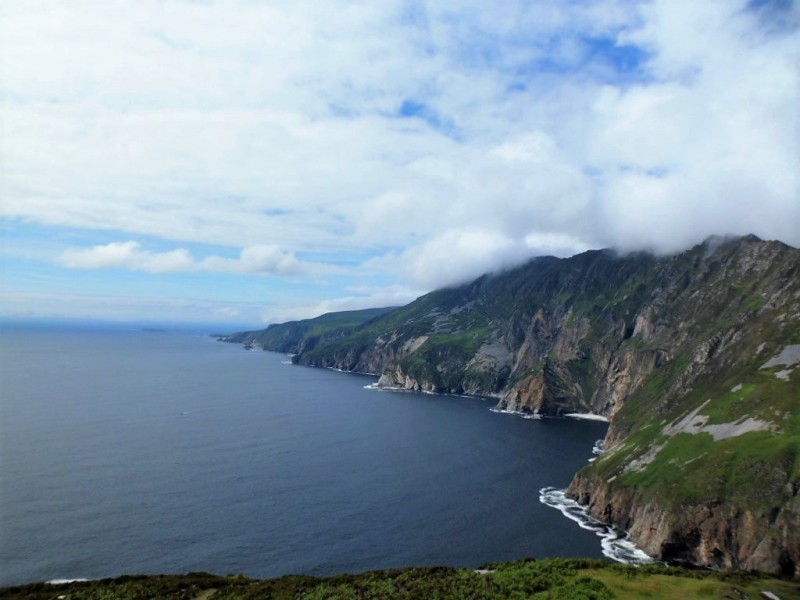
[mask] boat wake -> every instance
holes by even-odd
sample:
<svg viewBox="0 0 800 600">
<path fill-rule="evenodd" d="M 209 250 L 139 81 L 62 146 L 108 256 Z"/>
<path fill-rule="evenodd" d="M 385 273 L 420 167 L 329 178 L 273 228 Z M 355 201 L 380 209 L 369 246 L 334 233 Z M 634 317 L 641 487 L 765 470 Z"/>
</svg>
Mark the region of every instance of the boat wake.
<svg viewBox="0 0 800 600">
<path fill-rule="evenodd" d="M 545 505 L 558 510 L 566 517 L 574 521 L 583 529 L 595 532 L 601 539 L 602 552 L 604 556 L 618 562 L 639 565 L 653 563 L 655 560 L 638 548 L 634 543 L 627 539 L 625 532 L 609 526 L 590 516 L 582 505 L 567 497 L 564 490 L 551 487 L 547 487 L 540 490 L 539 500 Z"/>
</svg>

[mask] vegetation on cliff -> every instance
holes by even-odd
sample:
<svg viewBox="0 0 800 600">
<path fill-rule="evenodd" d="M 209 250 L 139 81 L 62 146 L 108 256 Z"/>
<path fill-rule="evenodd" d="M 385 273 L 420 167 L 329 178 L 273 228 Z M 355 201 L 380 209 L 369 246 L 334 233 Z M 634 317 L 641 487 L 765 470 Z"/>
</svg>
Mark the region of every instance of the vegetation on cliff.
<svg viewBox="0 0 800 600">
<path fill-rule="evenodd" d="M 726 568 L 752 568 L 800 576 L 800 358 L 800 250 L 751 236 L 740 238 L 714 238 L 673 257 L 658 257 L 644 253 L 622 256 L 608 250 L 587 252 L 567 259 L 538 258 L 518 268 L 480 278 L 464 286 L 437 291 L 296 354 L 295 363 L 381 374 L 381 385 L 417 390 L 496 396 L 501 407 L 557 415 L 567 412 L 592 412 L 610 417 L 605 455 L 578 474 L 568 492 L 587 506 L 593 516 L 627 530 L 634 541 L 651 555 Z"/>
<path fill-rule="evenodd" d="M 111 579 L 55 585 L 41 583 L 0 589 L 0 599 L 49 600 L 56 597 L 66 600 L 88 600 L 157 598 L 168 600 L 195 600 L 200 598 L 218 600 L 268 599 L 279 600 L 353 600 L 357 599 L 414 600 L 423 598 L 488 600 L 515 599 L 564 600 L 661 599 L 708 598 L 762 599 L 762 592 L 769 592 L 783 600 L 800 599 L 800 584 L 757 574 L 736 572 L 724 573 L 653 566 L 637 568 L 598 561 L 553 559 L 540 561 L 520 561 L 489 566 L 480 570 L 441 567 L 387 570 L 323 578 L 307 576 L 291 576 L 261 581 L 239 576 L 221 577 L 202 573 L 168 576 L 128 576 Z"/>
<path fill-rule="evenodd" d="M 258 347 L 275 352 L 296 353 L 312 349 L 319 343 L 329 343 L 336 339 L 350 335 L 356 327 L 391 312 L 394 308 L 375 308 L 353 311 L 327 313 L 312 319 L 274 324 L 263 330 L 239 332 L 230 335 L 218 336 L 220 340 L 233 343 L 241 343 L 251 347 Z"/>
</svg>

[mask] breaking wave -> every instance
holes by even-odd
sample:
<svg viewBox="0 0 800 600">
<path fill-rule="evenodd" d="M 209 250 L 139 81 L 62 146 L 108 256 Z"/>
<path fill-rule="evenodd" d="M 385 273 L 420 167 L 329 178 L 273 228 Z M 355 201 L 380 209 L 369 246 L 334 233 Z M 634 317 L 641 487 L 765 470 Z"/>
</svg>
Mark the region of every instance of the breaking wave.
<svg viewBox="0 0 800 600">
<path fill-rule="evenodd" d="M 602 554 L 617 562 L 639 565 L 653 563 L 654 559 L 638 548 L 634 543 L 627 539 L 625 532 L 607 525 L 590 516 L 582 505 L 566 496 L 565 490 L 552 487 L 547 487 L 540 490 L 539 500 L 545 505 L 558 510 L 566 517 L 574 521 L 583 529 L 595 532 L 601 538 Z"/>
<path fill-rule="evenodd" d="M 589 462 L 594 462 L 600 456 L 605 453 L 604 440 L 600 439 L 595 442 L 592 451 L 593 457 L 589 459 Z"/>
<path fill-rule="evenodd" d="M 475 397 L 462 394 L 443 393 L 426 390 L 416 390 L 398 386 L 378 385 L 380 384 L 376 382 L 362 387 L 366 390 L 371 390 L 385 392 L 396 392 L 414 394 L 422 394 L 436 396 L 447 396 L 467 398 L 473 398 Z M 366 375 L 372 375 L 374 374 L 364 373 Z"/>
<path fill-rule="evenodd" d="M 399 387 L 389 386 L 381 386 L 377 382 L 369 384 L 362 386 L 366 390 L 383 391 L 402 392 L 408 391 L 403 388 Z"/>
<path fill-rule="evenodd" d="M 529 412 L 506 409 L 491 408 L 490 411 L 501 414 L 508 414 L 520 417 L 526 419 L 542 419 L 541 415 L 537 412 Z"/>
</svg>

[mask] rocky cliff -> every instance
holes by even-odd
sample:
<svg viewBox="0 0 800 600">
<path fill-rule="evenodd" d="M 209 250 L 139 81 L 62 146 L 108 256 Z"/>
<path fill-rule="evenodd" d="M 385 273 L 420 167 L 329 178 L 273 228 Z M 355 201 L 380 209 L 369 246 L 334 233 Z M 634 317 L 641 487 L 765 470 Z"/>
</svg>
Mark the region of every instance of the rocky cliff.
<svg viewBox="0 0 800 600">
<path fill-rule="evenodd" d="M 593 515 L 629 531 L 633 540 L 654 556 L 690 561 L 711 566 L 753 568 L 800 575 L 800 368 L 800 251 L 777 242 L 748 238 L 714 238 L 673 257 L 656 257 L 645 253 L 621 256 L 610 250 L 592 251 L 566 259 L 538 258 L 519 268 L 481 278 L 465 286 L 437 291 L 294 356 L 296 363 L 380 374 L 380 385 L 417 390 L 495 396 L 500 407 L 552 415 L 589 411 L 611 418 L 605 454 L 577 475 L 568 492 L 587 506 Z"/>
<path fill-rule="evenodd" d="M 568 491 L 597 517 L 629 531 L 630 538 L 651 555 L 722 568 L 756 569 L 800 576 L 800 371 L 800 260 L 797 251 L 751 238 L 725 244 L 704 256 L 692 284 L 673 293 L 672 301 L 645 306 L 637 321 L 648 325 L 630 339 L 664 352 L 662 364 L 622 399 L 606 437 L 607 453 L 575 477 Z M 618 376 L 624 379 L 629 370 L 622 366 Z"/>
</svg>

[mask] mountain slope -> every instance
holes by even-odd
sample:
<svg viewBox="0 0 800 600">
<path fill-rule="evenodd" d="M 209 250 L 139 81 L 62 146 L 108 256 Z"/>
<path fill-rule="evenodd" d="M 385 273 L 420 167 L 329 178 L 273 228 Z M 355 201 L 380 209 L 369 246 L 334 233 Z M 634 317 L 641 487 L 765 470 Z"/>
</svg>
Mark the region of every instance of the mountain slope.
<svg viewBox="0 0 800 600">
<path fill-rule="evenodd" d="M 353 328 L 350 332 L 301 351 L 293 358 L 297 363 L 381 374 L 380 385 L 497 397 L 500 407 L 554 415 L 589 411 L 611 417 L 604 456 L 577 475 L 568 492 L 587 506 L 593 515 L 630 531 L 631 537 L 652 555 L 721 567 L 744 567 L 800 575 L 800 368 L 800 251 L 780 243 L 751 237 L 711 239 L 679 255 L 661 258 L 646 254 L 619 256 L 611 251 L 592 251 L 568 259 L 540 258 L 507 272 L 480 278 L 468 285 L 433 292 L 406 306 Z"/>
<path fill-rule="evenodd" d="M 266 330 L 248 331 L 218 337 L 221 341 L 244 344 L 249 347 L 257 347 L 276 352 L 296 353 L 313 348 L 320 343 L 329 343 L 334 340 L 350 334 L 353 329 L 392 311 L 394 307 L 327 313 L 315 318 L 270 325 Z"/>
</svg>

